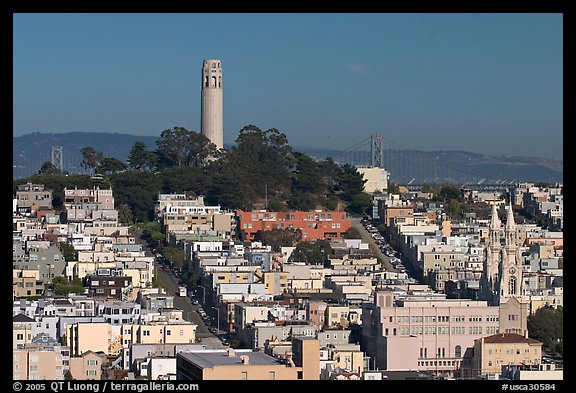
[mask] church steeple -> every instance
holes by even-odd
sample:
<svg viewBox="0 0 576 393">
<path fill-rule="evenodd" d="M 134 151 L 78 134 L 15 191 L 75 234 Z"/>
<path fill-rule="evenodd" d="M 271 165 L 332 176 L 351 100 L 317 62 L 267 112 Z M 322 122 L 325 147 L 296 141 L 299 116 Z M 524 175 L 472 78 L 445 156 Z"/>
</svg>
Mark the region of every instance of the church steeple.
<svg viewBox="0 0 576 393">
<path fill-rule="evenodd" d="M 497 303 L 500 290 L 499 286 L 500 282 L 500 269 L 499 269 L 501 253 L 501 245 L 500 240 L 502 228 L 500 220 L 498 216 L 498 209 L 496 205 L 492 205 L 491 217 L 485 257 L 484 269 L 482 283 L 483 288 L 482 290 L 484 298 L 492 303 Z"/>
<path fill-rule="evenodd" d="M 516 242 L 516 225 L 514 221 L 514 215 L 512 206 L 510 202 L 508 208 L 504 234 L 505 238 L 505 245 L 502 251 L 501 274 L 500 292 L 501 298 L 517 297 L 521 296 L 522 278 L 522 271 L 520 250 Z"/>
</svg>

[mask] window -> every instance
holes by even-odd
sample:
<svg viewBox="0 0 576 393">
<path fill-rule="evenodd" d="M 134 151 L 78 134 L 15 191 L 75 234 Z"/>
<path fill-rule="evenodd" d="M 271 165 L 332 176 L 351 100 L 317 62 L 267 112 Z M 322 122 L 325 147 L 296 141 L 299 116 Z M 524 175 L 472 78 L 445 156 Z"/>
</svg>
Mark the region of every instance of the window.
<svg viewBox="0 0 576 393">
<path fill-rule="evenodd" d="M 247 374 L 247 372 L 242 372 L 241 375 L 241 380 L 246 380 L 248 379 Z"/>
<path fill-rule="evenodd" d="M 268 372 L 268 380 L 275 380 L 275 372 L 271 371 L 272 372 Z"/>
<path fill-rule="evenodd" d="M 87 363 L 88 366 L 96 366 L 98 363 L 98 361 L 94 359 L 90 360 L 88 360 Z"/>
<path fill-rule="evenodd" d="M 96 370 L 87 370 L 87 376 L 96 376 Z"/>
</svg>

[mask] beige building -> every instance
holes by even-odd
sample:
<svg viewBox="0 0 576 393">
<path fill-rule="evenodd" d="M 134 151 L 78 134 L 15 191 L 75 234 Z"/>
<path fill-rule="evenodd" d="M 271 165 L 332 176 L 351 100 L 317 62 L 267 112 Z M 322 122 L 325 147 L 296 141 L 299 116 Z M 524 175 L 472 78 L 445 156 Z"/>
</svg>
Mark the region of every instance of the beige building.
<svg viewBox="0 0 576 393">
<path fill-rule="evenodd" d="M 493 335 L 479 338 L 474 341 L 474 349 L 473 353 L 471 377 L 475 377 L 493 375 L 500 375 L 503 366 L 510 365 L 536 365 L 541 363 L 542 351 L 542 343 L 536 340 L 520 335 L 513 333 L 500 333 Z"/>
<path fill-rule="evenodd" d="M 413 217 L 414 209 L 410 204 L 406 206 L 383 206 L 383 210 L 381 214 L 379 211 L 380 216 L 383 217 L 383 223 L 387 226 L 391 226 L 395 222 L 401 223 L 406 222 L 413 222 Z"/>
<path fill-rule="evenodd" d="M 112 334 L 112 328 L 110 324 L 106 323 L 90 323 L 81 322 L 73 324 L 69 324 L 68 327 L 67 341 L 70 348 L 70 356 L 78 356 L 88 351 L 98 352 L 102 352 L 107 354 L 111 354 L 112 343 L 115 338 Z"/>
<path fill-rule="evenodd" d="M 466 254 L 461 252 L 444 251 L 436 250 L 421 253 L 421 260 L 417 261 L 417 265 L 420 272 L 422 272 L 423 276 L 428 278 L 430 272 L 435 271 L 464 269 L 467 258 Z"/>
<path fill-rule="evenodd" d="M 63 380 L 65 371 L 68 365 L 66 364 L 68 360 L 67 356 L 63 356 L 62 351 L 58 350 L 61 347 L 50 347 L 27 347 L 20 349 L 14 349 L 12 357 L 13 377 L 14 380 Z"/>
<path fill-rule="evenodd" d="M 70 366 L 69 370 L 72 378 L 80 380 L 100 380 L 102 375 L 102 370 L 103 358 L 92 351 L 87 351 L 79 356 L 70 358 Z"/>
<path fill-rule="evenodd" d="M 328 305 L 325 310 L 324 320 L 325 326 L 329 328 L 332 327 L 339 326 L 348 327 L 349 323 L 350 306 L 344 306 Z"/>
<path fill-rule="evenodd" d="M 382 192 L 388 189 L 389 174 L 384 168 L 374 167 L 357 167 L 357 171 L 362 175 L 365 181 L 363 190 L 367 193 Z"/>
<path fill-rule="evenodd" d="M 12 331 L 13 337 L 12 344 L 13 342 L 13 350 L 24 345 L 32 343 L 32 337 L 33 324 L 37 323 L 31 318 L 23 314 L 19 314 L 13 317 L 13 327 Z"/>
<path fill-rule="evenodd" d="M 13 269 L 13 296 L 17 298 L 42 295 L 44 292 L 44 288 L 43 281 L 39 281 L 39 274 L 40 274 L 38 270 L 21 270 Z"/>
<path fill-rule="evenodd" d="M 502 301 L 499 306 L 499 320 L 500 322 L 499 333 L 514 333 L 522 335 L 526 334 L 528 330 L 527 323 L 527 319 L 530 313 L 530 302 L 523 299 L 515 298 L 509 298 L 506 302 Z"/>
<path fill-rule="evenodd" d="M 19 185 L 16 192 L 17 210 L 19 213 L 26 214 L 34 213 L 41 209 L 52 209 L 52 190 L 45 189 L 44 184 L 34 184 L 28 181 L 28 183 Z"/>
</svg>

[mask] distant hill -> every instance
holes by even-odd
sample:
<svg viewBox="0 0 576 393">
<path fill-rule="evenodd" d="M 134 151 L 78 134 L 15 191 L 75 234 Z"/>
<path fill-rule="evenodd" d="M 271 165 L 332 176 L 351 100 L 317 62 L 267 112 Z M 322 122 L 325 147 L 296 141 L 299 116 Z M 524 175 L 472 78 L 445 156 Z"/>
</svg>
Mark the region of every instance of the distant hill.
<svg viewBox="0 0 576 393">
<path fill-rule="evenodd" d="M 487 183 L 525 181 L 554 183 L 563 181 L 563 161 L 533 157 L 492 156 L 461 151 L 442 151 L 384 150 L 384 166 L 391 176 L 391 181 L 400 184 L 434 182 L 475 183 L 480 182 Z M 72 132 L 68 133 L 35 133 L 13 138 L 13 178 L 24 178 L 36 173 L 44 162 L 51 160 L 51 147 L 61 145 L 64 170 L 81 173 L 80 162 L 82 158 L 81 149 L 89 146 L 109 157 L 113 157 L 125 161 L 135 141 L 143 141 L 150 150 L 155 150 L 158 136 L 141 136 L 117 133 L 102 133 Z M 342 163 L 347 162 L 354 165 L 369 165 L 371 152 L 365 151 L 346 152 L 334 149 L 326 149 L 298 146 L 293 146 L 294 150 L 305 153 L 316 159 L 331 157 L 337 162 Z"/>
</svg>

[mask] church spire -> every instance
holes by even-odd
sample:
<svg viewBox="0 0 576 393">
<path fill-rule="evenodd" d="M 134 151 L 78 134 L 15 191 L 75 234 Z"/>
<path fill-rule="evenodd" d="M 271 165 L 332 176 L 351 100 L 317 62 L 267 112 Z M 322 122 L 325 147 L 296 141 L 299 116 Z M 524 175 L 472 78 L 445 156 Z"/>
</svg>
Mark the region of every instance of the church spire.
<svg viewBox="0 0 576 393">
<path fill-rule="evenodd" d="M 491 218 L 490 225 L 490 229 L 495 230 L 496 230 L 500 229 L 500 225 L 501 225 L 498 215 L 498 212 L 496 204 L 495 204 L 493 205 L 492 206 Z"/>
<path fill-rule="evenodd" d="M 511 202 L 510 202 L 508 206 L 507 217 L 506 226 L 506 230 L 513 231 L 515 230 L 515 226 L 513 210 Z"/>
</svg>

